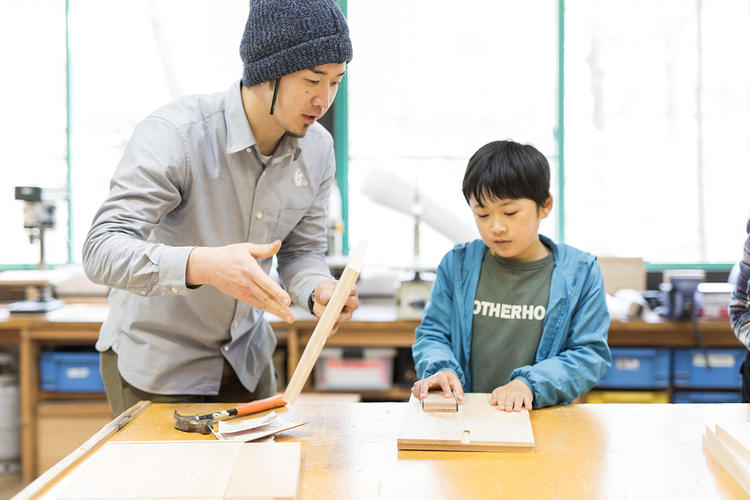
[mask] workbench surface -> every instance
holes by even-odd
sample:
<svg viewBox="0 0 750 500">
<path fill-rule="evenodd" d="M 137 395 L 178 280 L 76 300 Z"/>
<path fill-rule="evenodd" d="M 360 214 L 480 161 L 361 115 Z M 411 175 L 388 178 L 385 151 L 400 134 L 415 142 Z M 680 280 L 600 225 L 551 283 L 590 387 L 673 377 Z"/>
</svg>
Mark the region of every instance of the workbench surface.
<svg viewBox="0 0 750 500">
<path fill-rule="evenodd" d="M 746 422 L 750 420 L 750 404 L 588 404 L 563 406 L 531 411 L 531 420 L 536 442 L 533 451 L 503 452 L 429 452 L 396 450 L 396 437 L 406 410 L 406 403 L 305 403 L 286 410 L 309 423 L 277 436 L 277 441 L 300 441 L 302 445 L 302 470 L 298 499 L 403 498 L 496 498 L 500 495 L 517 498 L 747 498 L 741 488 L 701 447 L 701 435 L 705 425 L 721 421 Z M 215 410 L 216 404 L 174 405 L 154 404 L 110 439 L 115 441 L 193 439 L 214 439 L 204 435 L 183 433 L 172 428 L 172 412 L 176 407 L 182 414 L 198 414 Z"/>
</svg>

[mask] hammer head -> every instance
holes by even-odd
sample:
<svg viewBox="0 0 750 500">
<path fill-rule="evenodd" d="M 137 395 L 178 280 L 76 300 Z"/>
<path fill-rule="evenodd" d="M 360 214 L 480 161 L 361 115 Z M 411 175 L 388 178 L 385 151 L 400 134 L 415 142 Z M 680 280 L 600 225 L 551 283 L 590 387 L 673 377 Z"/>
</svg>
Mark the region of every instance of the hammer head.
<svg viewBox="0 0 750 500">
<path fill-rule="evenodd" d="M 184 416 L 180 414 L 175 410 L 173 415 L 174 417 L 174 427 L 179 430 L 186 432 L 198 432 L 202 434 L 209 434 L 212 432 L 213 422 L 213 418 L 200 418 L 197 416 Z"/>
</svg>

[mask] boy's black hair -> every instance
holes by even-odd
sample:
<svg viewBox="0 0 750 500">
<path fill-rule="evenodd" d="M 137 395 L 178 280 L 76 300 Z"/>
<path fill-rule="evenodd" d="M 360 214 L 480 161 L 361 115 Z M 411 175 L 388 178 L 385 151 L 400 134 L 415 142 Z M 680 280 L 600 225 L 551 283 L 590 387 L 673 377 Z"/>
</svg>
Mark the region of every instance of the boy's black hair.
<svg viewBox="0 0 750 500">
<path fill-rule="evenodd" d="M 540 209 L 549 196 L 550 182 L 550 171 L 547 159 L 534 146 L 521 144 L 508 140 L 490 142 L 479 149 L 470 159 L 463 179 L 462 190 L 467 202 L 473 197 L 482 206 L 493 198 L 502 199 L 532 199 Z"/>
</svg>

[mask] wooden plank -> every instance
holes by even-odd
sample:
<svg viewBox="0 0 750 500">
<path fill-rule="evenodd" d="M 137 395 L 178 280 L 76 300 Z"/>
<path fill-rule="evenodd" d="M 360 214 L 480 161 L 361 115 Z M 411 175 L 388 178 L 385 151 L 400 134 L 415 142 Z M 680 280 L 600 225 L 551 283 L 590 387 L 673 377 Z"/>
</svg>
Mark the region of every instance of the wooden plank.
<svg viewBox="0 0 750 500">
<path fill-rule="evenodd" d="M 57 499 L 63 500 L 85 499 L 206 498 L 222 498 L 230 478 L 243 443 L 218 441 L 174 441 L 170 442 L 108 442 L 89 459 L 77 468 L 70 482 Z"/>
<path fill-rule="evenodd" d="M 365 242 L 360 242 L 344 270 L 340 279 L 309 341 L 306 346 L 298 364 L 284 394 L 284 401 L 289 404 L 294 402 L 302 390 L 314 365 L 317 360 L 324 345 L 361 271 L 366 247 Z"/>
<path fill-rule="evenodd" d="M 245 445 L 241 449 L 224 497 L 228 500 L 243 500 L 257 498 L 292 499 L 296 498 L 299 481 L 301 461 L 301 445 L 298 441 L 291 443 L 262 443 Z"/>
<path fill-rule="evenodd" d="M 738 454 L 746 463 L 750 468 L 750 422 L 728 422 L 724 423 L 716 424 L 715 434 L 720 438 Z"/>
<path fill-rule="evenodd" d="M 266 498 L 295 499 L 298 489 L 301 460 L 301 443 L 249 443 L 218 441 L 172 441 L 138 442 L 108 442 L 73 473 L 66 484 L 60 484 L 61 493 L 56 497 L 61 500 L 123 499 L 187 499 L 206 498 L 239 500 Z"/>
<path fill-rule="evenodd" d="M 446 397 L 442 391 L 431 391 L 421 402 L 423 411 L 428 412 L 457 412 L 459 404 L 454 392 L 450 397 Z"/>
<path fill-rule="evenodd" d="M 408 404 L 406 416 L 397 438 L 398 449 L 407 450 L 495 451 L 504 451 L 528 449 L 534 446 L 534 439 L 528 412 L 524 410 L 519 412 L 503 412 L 490 404 L 490 393 L 466 393 L 457 412 L 424 412 L 418 399 L 412 395 Z"/>
<path fill-rule="evenodd" d="M 737 482 L 745 491 L 750 496 L 750 466 L 736 450 L 719 436 L 711 430 L 709 426 L 706 426 L 702 439 L 703 446 L 722 466 Z"/>
<path fill-rule="evenodd" d="M 122 413 L 106 425 L 69 455 L 49 469 L 43 474 L 35 480 L 14 498 L 14 500 L 24 500 L 32 498 L 44 490 L 75 464 L 79 463 L 86 455 L 120 429 L 122 428 L 143 411 L 151 405 L 150 401 L 140 401 Z M 27 467 L 25 461 L 23 466 Z M 32 465 L 28 465 L 29 470 Z"/>
</svg>

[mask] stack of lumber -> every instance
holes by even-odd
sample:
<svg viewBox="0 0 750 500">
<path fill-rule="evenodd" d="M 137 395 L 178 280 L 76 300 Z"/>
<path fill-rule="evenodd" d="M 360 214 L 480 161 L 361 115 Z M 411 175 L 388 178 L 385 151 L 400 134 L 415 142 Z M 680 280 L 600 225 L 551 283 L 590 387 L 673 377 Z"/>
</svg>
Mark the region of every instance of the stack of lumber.
<svg viewBox="0 0 750 500">
<path fill-rule="evenodd" d="M 702 439 L 704 448 L 715 459 L 720 463 L 723 467 L 740 485 L 750 495 L 750 422 L 734 423 L 724 423 L 716 424 L 714 431 L 707 425 Z"/>
</svg>

